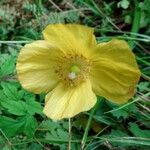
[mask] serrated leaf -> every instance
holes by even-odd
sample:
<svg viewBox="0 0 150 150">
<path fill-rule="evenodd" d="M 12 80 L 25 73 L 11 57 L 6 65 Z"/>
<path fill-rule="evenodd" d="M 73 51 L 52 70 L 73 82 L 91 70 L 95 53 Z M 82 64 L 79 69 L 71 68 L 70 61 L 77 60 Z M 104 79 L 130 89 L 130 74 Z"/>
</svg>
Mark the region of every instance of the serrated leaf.
<svg viewBox="0 0 150 150">
<path fill-rule="evenodd" d="M 36 143 L 33 143 L 33 142 L 28 146 L 27 150 L 43 150 L 43 147 L 40 145 Z"/>
<path fill-rule="evenodd" d="M 5 76 L 13 73 L 15 69 L 15 66 L 16 58 L 13 56 L 8 55 L 6 59 L 5 57 L 3 60 L 3 62 L 1 62 L 0 71 L 0 78 L 3 78 Z"/>
<path fill-rule="evenodd" d="M 111 112 L 113 116 L 117 117 L 117 119 L 123 118 L 124 119 L 128 118 L 131 113 L 135 113 L 139 110 L 138 109 L 134 103 L 130 105 L 128 105 L 128 106 L 118 110 L 114 111 Z M 114 110 L 117 109 L 116 107 Z"/>
<path fill-rule="evenodd" d="M 19 132 L 19 131 L 23 125 L 23 122 L 21 122 L 17 120 L 15 120 L 11 118 L 3 116 L 0 116 L 0 127 L 5 134 L 9 137 L 14 135 Z"/>
<path fill-rule="evenodd" d="M 26 107 L 29 114 L 34 115 L 35 113 L 39 114 L 43 114 L 42 111 L 42 107 L 40 103 L 32 100 L 33 101 L 27 102 L 26 103 Z"/>
<path fill-rule="evenodd" d="M 54 12 L 51 12 L 48 17 L 48 22 L 46 22 L 51 24 L 58 23 L 64 23 L 65 22 L 65 18 L 63 13 L 59 12 L 61 13 Z"/>
<path fill-rule="evenodd" d="M 17 101 L 21 98 L 18 96 L 18 91 L 16 86 L 12 83 L 6 82 L 1 82 L 1 85 L 3 89 L 4 94 L 6 95 L 8 99 L 16 101 Z"/>
<path fill-rule="evenodd" d="M 57 131 L 57 133 L 60 139 L 62 139 L 63 136 L 64 141 L 65 139 L 68 140 L 68 132 L 64 130 L 61 129 L 63 128 L 58 128 Z"/>
<path fill-rule="evenodd" d="M 47 121 L 43 121 L 40 126 L 40 128 L 51 131 L 56 129 L 61 127 L 60 126 L 57 122 L 54 122 L 50 120 L 45 120 Z"/>
<path fill-rule="evenodd" d="M 24 132 L 28 137 L 32 137 L 37 127 L 37 122 L 35 118 L 34 117 L 30 115 L 25 115 L 27 116 L 24 116 L 15 120 L 11 118 L 3 116 L 0 116 L 0 129 L 2 129 L 2 130 L 8 137 L 16 135 L 18 133 L 20 133 Z"/>
<path fill-rule="evenodd" d="M 128 115 L 129 115 L 127 111 L 123 109 L 120 110 L 112 112 L 113 116 L 117 117 L 118 119 L 122 117 L 124 118 L 124 119 L 128 117 Z"/>
<path fill-rule="evenodd" d="M 52 120 L 45 120 L 47 121 L 43 121 L 40 127 L 46 129 L 50 130 L 49 131 L 48 133 L 47 131 L 45 138 L 50 141 L 52 141 L 49 143 L 53 143 L 52 144 L 60 146 L 60 145 L 56 143 L 58 143 L 62 140 L 65 141 L 63 140 L 68 140 L 68 134 L 67 130 L 63 128 L 63 127 L 60 123 L 51 121 Z"/>
<path fill-rule="evenodd" d="M 70 22 L 74 23 L 79 21 L 79 13 L 77 12 L 69 12 L 71 13 L 66 13 L 68 14 L 63 16 L 67 18 L 66 19 Z"/>
<path fill-rule="evenodd" d="M 37 123 L 36 119 L 31 115 L 26 115 L 23 119 L 22 121 L 24 122 L 24 132 L 28 137 L 32 137 L 33 136 L 38 124 Z"/>
<path fill-rule="evenodd" d="M 11 101 L 6 99 L 6 100 L 1 102 L 1 104 L 4 108 L 8 110 L 9 113 L 19 116 L 28 115 L 26 114 L 34 115 L 35 113 L 42 114 L 42 108 L 40 104 L 40 103 L 33 101 L 32 101 L 29 103 L 22 101 Z"/>
<path fill-rule="evenodd" d="M 111 133 L 110 133 L 106 135 L 101 136 L 108 139 L 111 139 L 115 138 L 120 137 L 121 140 L 121 137 L 128 137 L 128 135 L 124 132 L 120 130 L 116 130 L 112 129 Z M 115 146 L 119 146 L 123 147 L 127 145 L 123 143 L 119 143 L 119 145 L 115 142 L 112 141 L 112 145 Z"/>
<path fill-rule="evenodd" d="M 49 140 L 57 139 L 58 141 L 63 140 L 68 140 L 68 132 L 66 131 L 62 128 L 57 128 L 59 129 L 53 130 L 50 132 L 46 134 L 46 139 Z"/>
<path fill-rule="evenodd" d="M 25 115 L 27 114 L 34 115 L 35 113 L 42 114 L 42 107 L 40 103 L 35 101 L 35 95 L 28 92 L 24 90 L 19 90 L 18 92 L 18 88 L 20 85 L 12 83 L 10 83 L 2 82 L 1 85 L 3 89 L 1 94 L 0 95 L 0 102 L 3 107 L 3 108 L 7 109 L 9 113 L 19 116 Z M 27 101 L 23 101 L 23 99 L 25 100 Z"/>
<path fill-rule="evenodd" d="M 16 102 L 18 101 L 11 101 L 7 99 L 5 101 L 1 102 L 1 104 L 4 108 L 8 110 L 9 113 L 19 116 L 26 115 L 27 114 L 27 110 L 25 102 L 21 101 Z"/>
<path fill-rule="evenodd" d="M 7 99 L 6 94 L 5 96 L 3 90 L 0 90 L 0 101 L 2 101 L 6 99 Z"/>
<path fill-rule="evenodd" d="M 150 91 L 150 88 L 149 90 L 150 83 L 148 82 L 140 82 L 138 86 L 140 92 L 149 91 Z"/>
</svg>

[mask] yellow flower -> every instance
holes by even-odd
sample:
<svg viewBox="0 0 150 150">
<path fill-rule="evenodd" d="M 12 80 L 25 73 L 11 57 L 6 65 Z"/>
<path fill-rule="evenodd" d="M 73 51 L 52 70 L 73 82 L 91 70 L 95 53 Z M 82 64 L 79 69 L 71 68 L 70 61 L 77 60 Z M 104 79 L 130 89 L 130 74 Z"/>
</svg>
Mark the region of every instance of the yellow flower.
<svg viewBox="0 0 150 150">
<path fill-rule="evenodd" d="M 18 77 L 23 87 L 28 90 L 35 93 L 39 93 L 43 92 L 47 93 L 45 102 L 44 113 L 50 118 L 54 120 L 59 120 L 63 118 L 70 118 L 81 112 L 91 109 L 96 104 L 96 95 L 102 96 L 115 103 L 120 104 L 127 102 L 134 94 L 135 87 L 140 77 L 140 73 L 134 55 L 126 42 L 122 40 L 114 39 L 108 42 L 97 44 L 93 33 L 93 29 L 85 26 L 74 24 L 56 24 L 54 25 L 48 25 L 43 32 L 44 40 L 36 41 L 30 44 L 26 44 L 22 49 L 18 57 L 17 64 L 17 71 Z"/>
</svg>

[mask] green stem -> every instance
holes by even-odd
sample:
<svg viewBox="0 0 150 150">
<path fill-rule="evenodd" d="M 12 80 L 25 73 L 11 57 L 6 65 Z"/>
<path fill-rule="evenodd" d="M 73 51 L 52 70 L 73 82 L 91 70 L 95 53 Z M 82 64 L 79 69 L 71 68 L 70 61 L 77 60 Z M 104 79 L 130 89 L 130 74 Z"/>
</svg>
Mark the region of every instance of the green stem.
<svg viewBox="0 0 150 150">
<path fill-rule="evenodd" d="M 126 35 L 124 36 L 116 36 L 115 38 L 119 39 L 123 39 L 130 40 L 130 43 L 132 39 L 133 43 L 135 42 L 133 41 L 141 41 L 146 42 L 150 42 L 150 39 L 142 38 L 134 37 L 130 37 Z M 105 39 L 103 40 L 107 39 L 105 40 L 109 39 L 113 39 L 115 37 L 113 36 L 109 36 L 105 37 L 97 37 L 98 42 L 99 41 Z"/>
<path fill-rule="evenodd" d="M 70 117 L 68 121 L 69 123 L 69 139 L 68 146 L 68 150 L 71 150 L 71 137 L 72 139 L 71 134 L 71 120 Z"/>
<path fill-rule="evenodd" d="M 135 8 L 134 13 L 134 17 L 131 31 L 133 33 L 137 33 L 139 30 L 140 26 L 141 14 L 141 10 L 138 5 L 138 1 L 136 0 L 134 0 Z M 131 48 L 135 47 L 134 46 L 134 41 L 130 41 L 128 42 Z M 132 38 L 136 38 L 136 35 L 131 35 Z"/>
<path fill-rule="evenodd" d="M 128 103 L 123 105 L 118 108 L 105 112 L 104 114 L 106 114 L 110 113 L 115 112 L 124 108 L 136 102 L 141 100 L 141 98 L 144 98 L 150 95 L 150 92 L 148 92 L 148 93 L 142 96 L 137 97 L 137 98 L 130 102 L 128 102 Z"/>
<path fill-rule="evenodd" d="M 139 57 L 136 57 L 137 61 L 141 62 L 146 65 L 150 66 L 150 63 L 146 61 Z"/>
<path fill-rule="evenodd" d="M 65 144 L 63 143 L 67 144 L 68 143 L 68 139 L 64 140 L 60 139 L 42 139 L 36 138 L 36 142 L 37 141 L 48 144 L 58 143 L 59 144 Z M 12 143 L 12 145 L 21 145 L 29 143 L 35 142 L 35 139 L 28 139 L 30 140 L 23 141 L 16 143 Z M 71 143 L 79 143 L 82 141 L 79 139 L 77 140 L 71 140 Z"/>
<path fill-rule="evenodd" d="M 95 31 L 97 33 L 102 32 L 100 31 L 107 33 L 113 33 L 124 34 L 130 36 L 130 35 L 134 35 L 138 37 L 149 39 L 150 39 L 150 36 L 138 33 L 134 33 L 125 31 L 122 31 L 118 30 L 120 31 L 116 30 L 111 30 L 105 29 L 101 28 L 103 29 L 95 28 L 94 32 Z"/>
<path fill-rule="evenodd" d="M 87 122 L 85 130 L 81 143 L 81 149 L 83 150 L 85 146 L 87 139 L 88 133 L 92 120 L 92 119 L 97 108 L 99 104 L 100 100 L 98 100 L 96 104 L 92 110 L 91 110 L 89 118 Z"/>
<path fill-rule="evenodd" d="M 0 41 L 0 44 L 19 44 L 30 43 L 34 41 Z"/>
<path fill-rule="evenodd" d="M 150 82 L 150 77 L 142 73 L 142 77 L 146 80 Z"/>
</svg>

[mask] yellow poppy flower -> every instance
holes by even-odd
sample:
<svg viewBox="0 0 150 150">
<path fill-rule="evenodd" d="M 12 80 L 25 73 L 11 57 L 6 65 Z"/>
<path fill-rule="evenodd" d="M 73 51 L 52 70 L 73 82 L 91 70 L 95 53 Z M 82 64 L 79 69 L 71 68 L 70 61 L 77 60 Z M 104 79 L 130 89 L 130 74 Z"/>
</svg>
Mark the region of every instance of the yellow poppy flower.
<svg viewBox="0 0 150 150">
<path fill-rule="evenodd" d="M 39 93 L 43 92 L 47 93 L 45 102 L 44 113 L 50 118 L 54 120 L 59 120 L 65 118 L 69 118 L 74 116 L 81 112 L 91 109 L 96 104 L 96 95 L 102 96 L 115 103 L 120 104 L 127 102 L 134 94 L 135 87 L 140 77 L 140 73 L 134 55 L 126 42 L 122 40 L 114 39 L 108 42 L 97 44 L 92 28 L 75 24 L 56 24 L 52 25 L 48 25 L 43 32 L 44 40 L 36 41 L 30 44 L 26 44 L 22 49 L 18 57 L 17 64 L 17 71 L 18 77 L 23 87 L 28 90 L 35 93 Z"/>
</svg>

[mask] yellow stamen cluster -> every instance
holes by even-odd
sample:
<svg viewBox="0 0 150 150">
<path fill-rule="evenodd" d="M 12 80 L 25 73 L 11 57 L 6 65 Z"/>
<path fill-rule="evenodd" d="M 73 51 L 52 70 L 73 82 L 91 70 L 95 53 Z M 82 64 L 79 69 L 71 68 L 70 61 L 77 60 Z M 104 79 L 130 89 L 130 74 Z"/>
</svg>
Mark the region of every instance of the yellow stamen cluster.
<svg viewBox="0 0 150 150">
<path fill-rule="evenodd" d="M 81 55 L 73 54 L 69 54 L 64 56 L 63 56 L 61 60 L 58 63 L 56 67 L 55 65 L 55 72 L 58 76 L 58 77 L 65 85 L 70 86 L 75 86 L 79 84 L 83 81 L 85 81 L 85 80 L 88 76 L 88 74 L 90 70 L 91 63 L 88 59 Z"/>
</svg>

